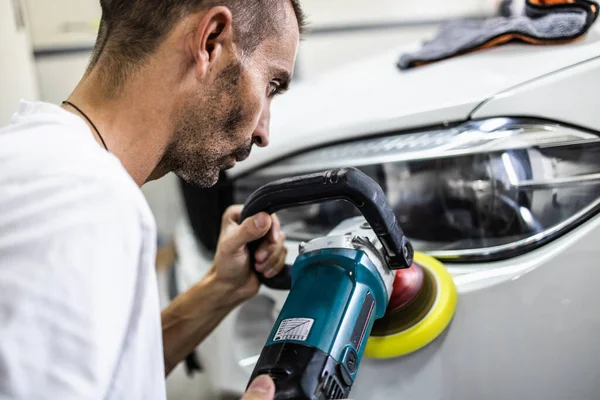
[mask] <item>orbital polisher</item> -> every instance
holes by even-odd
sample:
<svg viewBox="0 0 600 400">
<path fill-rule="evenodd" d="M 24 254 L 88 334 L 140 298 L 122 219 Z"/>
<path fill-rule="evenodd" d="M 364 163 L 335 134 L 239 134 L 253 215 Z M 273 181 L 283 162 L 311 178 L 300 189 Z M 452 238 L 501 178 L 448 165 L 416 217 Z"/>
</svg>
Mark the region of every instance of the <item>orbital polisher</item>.
<svg viewBox="0 0 600 400">
<path fill-rule="evenodd" d="M 270 288 L 290 291 L 251 375 L 250 382 L 259 375 L 268 374 L 274 379 L 276 386 L 275 399 L 348 399 L 365 351 L 375 359 L 405 354 L 429 342 L 445 328 L 452 314 L 455 300 L 451 290 L 440 291 L 439 278 L 413 261 L 415 254 L 380 186 L 360 170 L 353 168 L 342 168 L 276 181 L 262 186 L 247 199 L 241 216 L 242 220 L 261 212 L 273 213 L 286 208 L 335 200 L 344 200 L 354 205 L 362 215 L 342 222 L 326 236 L 299 245 L 299 254 L 292 266 L 287 265 L 277 277 L 269 279 L 257 273 L 262 283 Z M 424 316 L 437 313 L 441 316 L 431 329 L 423 326 Z M 250 254 L 254 254 L 260 242 L 249 243 Z M 444 311 L 439 307 L 445 295 Z M 413 330 L 420 336 L 415 342 Z"/>
</svg>

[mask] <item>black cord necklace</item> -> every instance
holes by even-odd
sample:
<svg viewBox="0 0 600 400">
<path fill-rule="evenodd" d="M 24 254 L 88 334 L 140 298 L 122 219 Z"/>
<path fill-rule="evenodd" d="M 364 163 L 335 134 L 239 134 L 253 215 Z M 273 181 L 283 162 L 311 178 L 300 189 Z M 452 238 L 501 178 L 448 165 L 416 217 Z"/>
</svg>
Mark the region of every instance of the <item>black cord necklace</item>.
<svg viewBox="0 0 600 400">
<path fill-rule="evenodd" d="M 69 105 L 78 111 L 92 126 L 96 132 L 106 150 L 109 151 L 107 146 L 104 140 L 96 126 L 84 112 L 72 103 L 68 101 L 64 101 L 62 102 L 63 106 L 65 104 Z"/>
</svg>

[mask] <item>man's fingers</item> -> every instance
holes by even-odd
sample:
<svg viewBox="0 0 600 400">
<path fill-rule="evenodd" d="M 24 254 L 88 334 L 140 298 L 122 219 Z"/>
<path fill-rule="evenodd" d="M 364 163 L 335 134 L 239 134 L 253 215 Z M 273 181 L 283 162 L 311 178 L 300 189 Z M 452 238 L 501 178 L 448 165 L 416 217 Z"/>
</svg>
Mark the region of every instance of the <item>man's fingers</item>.
<svg viewBox="0 0 600 400">
<path fill-rule="evenodd" d="M 278 244 L 272 244 L 267 241 L 261 243 L 259 248 L 255 253 L 255 259 L 257 266 L 259 265 L 263 266 L 267 264 L 268 260 L 272 259 L 274 253 L 276 253 L 279 246 Z M 260 268 L 258 272 L 261 272 Z"/>
<path fill-rule="evenodd" d="M 222 229 L 228 228 L 233 225 L 238 225 L 241 214 L 243 209 L 243 205 L 233 205 L 228 207 L 224 213 L 222 217 Z"/>
<path fill-rule="evenodd" d="M 273 400 L 275 393 L 275 385 L 273 381 L 268 375 L 263 375 L 258 377 L 253 381 L 241 400 Z"/>
<path fill-rule="evenodd" d="M 258 250 L 255 257 L 256 261 L 256 267 L 258 272 L 265 272 L 270 269 L 278 266 L 280 262 L 281 256 L 283 254 L 285 255 L 287 252 L 286 248 L 281 244 L 274 245 L 270 245 L 266 248 L 261 246 L 261 249 Z M 278 268 L 279 271 L 282 268 Z"/>
<path fill-rule="evenodd" d="M 272 223 L 269 214 L 263 212 L 248 218 L 242 222 L 242 224 L 236 227 L 235 232 L 232 232 L 228 237 L 227 250 L 233 252 L 237 251 L 248 243 L 259 239 L 265 236 L 271 227 Z"/>
<path fill-rule="evenodd" d="M 238 222 L 240 218 L 241 214 L 243 210 L 243 205 L 233 205 L 228 207 L 225 211 L 223 215 L 223 220 L 225 221 L 229 221 Z"/>
<path fill-rule="evenodd" d="M 282 233 L 281 230 L 281 225 L 279 220 L 276 214 L 272 214 L 271 216 L 272 220 L 272 225 L 269 234 L 269 241 L 274 244 L 278 242 Z"/>
<path fill-rule="evenodd" d="M 271 266 L 265 268 L 263 274 L 267 279 L 272 278 L 278 275 L 283 268 L 285 267 L 285 263 L 287 254 L 287 250 L 285 248 L 279 251 L 273 261 Z"/>
<path fill-rule="evenodd" d="M 262 242 L 260 246 L 255 253 L 255 258 L 257 263 L 262 263 L 264 264 L 266 260 L 272 253 L 276 252 L 278 248 L 284 247 L 286 237 L 284 233 L 280 232 L 277 237 L 278 237 L 277 241 L 267 240 Z M 273 226 L 272 224 L 269 234 L 270 235 L 273 230 Z M 276 223 L 273 220 L 273 224 Z"/>
</svg>

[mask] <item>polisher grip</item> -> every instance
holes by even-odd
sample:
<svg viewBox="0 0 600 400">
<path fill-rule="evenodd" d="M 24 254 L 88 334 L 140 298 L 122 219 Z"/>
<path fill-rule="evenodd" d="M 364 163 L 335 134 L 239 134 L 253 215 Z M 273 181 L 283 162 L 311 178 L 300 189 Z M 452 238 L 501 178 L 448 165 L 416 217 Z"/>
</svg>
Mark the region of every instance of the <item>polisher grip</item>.
<svg viewBox="0 0 600 400">
<path fill-rule="evenodd" d="M 282 179 L 262 186 L 249 196 L 242 212 L 241 221 L 260 212 L 274 213 L 282 209 L 303 205 L 323 202 L 333 200 L 345 200 L 354 205 L 363 215 L 383 245 L 385 256 L 389 265 L 393 269 L 407 268 L 411 266 L 413 257 L 413 248 L 405 236 L 398 223 L 395 214 L 379 184 L 357 168 L 338 168 L 323 172 Z M 286 266 L 278 276 L 268 279 L 256 272 L 262 283 L 271 288 L 286 290 L 291 288 L 291 275 L 290 266 Z M 248 245 L 251 255 L 252 265 L 254 265 L 254 254 L 260 244 L 259 240 Z"/>
</svg>

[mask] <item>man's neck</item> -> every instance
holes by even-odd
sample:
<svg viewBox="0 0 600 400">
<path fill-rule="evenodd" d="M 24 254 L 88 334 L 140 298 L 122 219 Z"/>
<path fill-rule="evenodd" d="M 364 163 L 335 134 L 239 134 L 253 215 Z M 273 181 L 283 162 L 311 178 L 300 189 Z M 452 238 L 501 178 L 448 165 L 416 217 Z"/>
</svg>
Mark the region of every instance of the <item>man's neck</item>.
<svg viewBox="0 0 600 400">
<path fill-rule="evenodd" d="M 166 113 L 170 112 L 168 96 L 160 96 L 157 92 L 160 88 L 160 84 L 152 86 L 150 79 L 135 79 L 128 83 L 126 90 L 115 97 L 104 96 L 97 79 L 92 72 L 82 80 L 67 100 L 82 110 L 97 128 L 109 151 L 117 157 L 138 185 L 141 186 L 150 179 L 156 179 L 157 175 L 155 169 L 164 153 L 169 139 L 167 132 L 171 132 L 171 127 L 167 125 L 169 120 Z M 100 146 L 105 147 L 92 126 L 79 112 L 68 105 L 62 105 L 65 109 L 81 117 L 90 128 Z"/>
</svg>

